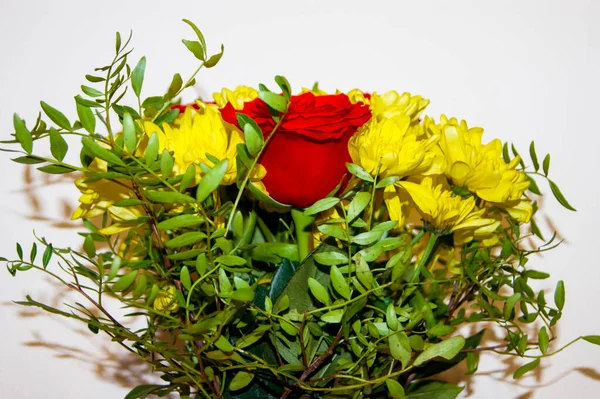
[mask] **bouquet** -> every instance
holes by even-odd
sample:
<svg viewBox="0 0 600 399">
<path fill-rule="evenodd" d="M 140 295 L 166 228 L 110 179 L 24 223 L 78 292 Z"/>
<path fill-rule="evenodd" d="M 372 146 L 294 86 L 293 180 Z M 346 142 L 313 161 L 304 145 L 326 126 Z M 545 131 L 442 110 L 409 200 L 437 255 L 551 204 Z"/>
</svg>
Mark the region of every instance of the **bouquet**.
<svg viewBox="0 0 600 399">
<path fill-rule="evenodd" d="M 82 220 L 82 250 L 54 247 L 51 237 L 37 237 L 26 256 L 20 243 L 15 258 L 1 258 L 13 276 L 32 269 L 48 275 L 84 299 L 55 308 L 28 296 L 20 303 L 86 323 L 91 333 L 105 333 L 117 344 L 152 366 L 164 383 L 133 387 L 126 399 L 177 393 L 183 398 L 456 398 L 463 388 L 434 377 L 466 359 L 468 373 L 476 373 L 480 353 L 488 351 L 524 359 L 514 375 L 517 379 L 563 348 L 550 348 L 565 301 L 565 285 L 559 280 L 551 298 L 530 286 L 531 281 L 550 278 L 547 272 L 527 268 L 528 257 L 557 247 L 556 235 L 545 239 L 535 221 L 540 193 L 538 182 L 546 181 L 555 198 L 567 209 L 575 211 L 549 176 L 550 156 L 539 159 L 532 141 L 527 160 L 512 146 L 497 139 L 484 142 L 482 129 L 443 115 L 435 119 L 424 114 L 428 100 L 408 94 L 353 91 L 327 94 L 316 85 L 295 93 L 284 76 L 275 76 L 276 86 L 240 87 L 215 93 L 212 99 L 180 104 L 181 91 L 194 85 L 200 70 L 217 66 L 224 49 L 209 57 L 203 34 L 192 22 L 185 20 L 197 37 L 182 42 L 199 61 L 198 69 L 187 79 L 175 73 L 166 93 L 147 97 L 143 89 L 146 59 L 131 64 L 130 36 L 125 42 L 117 32 L 114 60 L 90 73 L 75 100 L 78 121 L 71 121 L 53 106 L 41 101 L 42 114 L 30 126 L 15 113 L 13 137 L 5 143 L 21 145 L 14 160 L 50 174 L 70 174 L 81 195 L 72 219 Z M 65 136 L 80 136 L 79 165 L 64 162 L 69 148 Z M 485 345 L 485 328 L 493 326 L 504 334 L 501 344 Z M 116 301 L 126 310 L 124 317 L 112 314 L 105 302 Z M 33 146 L 47 140 L 51 155 L 39 155 Z M 600 344 L 600 335 L 574 338 L 566 347 L 579 340 Z M 143 328 L 133 327 L 132 322 L 143 320 Z"/>
</svg>

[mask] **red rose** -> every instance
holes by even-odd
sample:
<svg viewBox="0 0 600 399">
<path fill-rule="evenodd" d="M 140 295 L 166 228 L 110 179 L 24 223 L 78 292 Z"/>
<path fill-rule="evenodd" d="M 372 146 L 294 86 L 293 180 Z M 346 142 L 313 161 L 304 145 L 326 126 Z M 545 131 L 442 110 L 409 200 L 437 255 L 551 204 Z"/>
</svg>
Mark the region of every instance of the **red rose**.
<svg viewBox="0 0 600 399">
<path fill-rule="evenodd" d="M 316 96 L 309 92 L 296 96 L 292 96 L 288 111 L 279 127 L 263 151 L 259 161 L 265 168 L 267 172 L 263 182 L 271 197 L 280 202 L 300 207 L 307 207 L 328 195 L 340 182 L 346 173 L 345 163 L 351 161 L 347 146 L 349 140 L 354 133 L 372 117 L 368 106 L 361 103 L 352 104 L 346 94 L 326 95 Z M 237 111 L 229 103 L 221 110 L 224 121 L 237 125 L 236 113 L 240 112 L 253 118 L 262 129 L 265 139 L 269 136 L 276 124 L 273 120 L 266 104 L 258 98 L 246 103 L 243 110 Z"/>
</svg>

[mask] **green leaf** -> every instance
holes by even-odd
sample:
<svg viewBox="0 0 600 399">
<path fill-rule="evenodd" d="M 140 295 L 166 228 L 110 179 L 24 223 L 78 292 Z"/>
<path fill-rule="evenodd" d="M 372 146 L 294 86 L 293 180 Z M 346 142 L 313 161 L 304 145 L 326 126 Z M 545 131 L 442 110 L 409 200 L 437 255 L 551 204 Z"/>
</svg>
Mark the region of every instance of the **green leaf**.
<svg viewBox="0 0 600 399">
<path fill-rule="evenodd" d="M 145 399 L 149 395 L 163 388 L 169 387 L 167 385 L 139 385 L 133 389 L 126 395 L 124 399 Z"/>
<path fill-rule="evenodd" d="M 192 41 L 184 39 L 182 39 L 183 44 L 184 44 L 189 51 L 198 59 L 202 61 L 206 59 L 205 53 L 205 49 L 200 42 L 196 41 Z"/>
<path fill-rule="evenodd" d="M 233 267 L 238 266 L 242 266 L 247 264 L 247 261 L 245 259 L 238 256 L 232 255 L 221 255 L 214 260 L 218 263 L 222 263 L 223 265 Z"/>
<path fill-rule="evenodd" d="M 159 142 L 158 134 L 155 132 L 153 132 L 150 137 L 145 151 L 145 161 L 147 165 L 149 165 L 156 160 L 157 156 L 158 156 Z"/>
<path fill-rule="evenodd" d="M 91 87 L 83 85 L 81 85 L 81 89 L 83 93 L 93 98 L 103 96 L 104 94 L 100 91 Z"/>
<path fill-rule="evenodd" d="M 82 142 L 83 146 L 94 156 L 110 163 L 115 164 L 121 166 L 125 166 L 125 163 L 115 154 L 109 150 L 102 147 L 91 138 L 89 137 L 83 137 Z"/>
<path fill-rule="evenodd" d="M 85 130 L 92 134 L 94 133 L 96 124 L 96 120 L 93 112 L 89 107 L 82 104 L 76 101 L 76 107 L 78 118 Z"/>
<path fill-rule="evenodd" d="M 368 264 L 364 258 L 360 257 L 356 262 L 356 274 L 358 279 L 367 289 L 371 289 L 373 282 L 373 276 L 370 269 Z"/>
<path fill-rule="evenodd" d="M 189 271 L 186 265 L 181 268 L 180 275 L 180 280 L 182 284 L 187 290 L 191 290 L 191 280 Z"/>
<path fill-rule="evenodd" d="M 53 248 L 52 244 L 49 244 L 46 248 L 43 255 L 42 260 L 43 268 L 45 269 L 48 265 L 52 257 L 53 253 Z"/>
<path fill-rule="evenodd" d="M 397 176 L 389 176 L 384 178 L 377 182 L 376 187 L 376 188 L 380 189 L 394 184 L 401 179 Z"/>
<path fill-rule="evenodd" d="M 582 339 L 586 341 L 587 342 L 597 345 L 600 345 L 600 335 L 590 335 L 586 336 L 582 336 Z"/>
<path fill-rule="evenodd" d="M 357 235 L 352 238 L 352 242 L 357 244 L 360 245 L 369 245 L 373 243 L 379 239 L 382 236 L 383 232 L 381 231 L 369 231 L 367 232 L 361 233 Z"/>
<path fill-rule="evenodd" d="M 531 362 L 524 365 L 520 367 L 514 372 L 513 377 L 515 379 L 519 378 L 528 372 L 533 370 L 538 367 L 540 363 L 540 359 L 538 358 Z"/>
<path fill-rule="evenodd" d="M 282 91 L 282 92 L 287 101 L 291 98 L 292 92 L 291 86 L 289 82 L 284 76 L 278 75 L 274 77 L 274 79 Z"/>
<path fill-rule="evenodd" d="M 338 323 L 340 323 L 343 317 L 344 311 L 344 309 L 339 309 L 328 312 L 321 316 L 321 320 L 327 323 L 333 324 Z"/>
<path fill-rule="evenodd" d="M 344 241 L 347 241 L 348 239 L 346 231 L 341 227 L 339 225 L 329 224 L 323 224 L 316 227 L 322 233 L 326 235 L 334 237 Z"/>
<path fill-rule="evenodd" d="M 296 270 L 294 264 L 290 261 L 290 257 L 284 255 L 283 258 L 272 280 L 270 289 L 268 295 L 271 299 L 277 303 L 277 301 L 281 302 L 281 294 L 293 275 Z M 297 246 L 295 250 L 297 258 Z M 282 243 L 273 243 L 276 244 L 284 244 Z"/>
<path fill-rule="evenodd" d="M 564 308 L 565 300 L 565 290 L 564 281 L 560 280 L 557 284 L 554 295 L 554 300 L 556 305 L 559 310 L 561 310 Z"/>
<path fill-rule="evenodd" d="M 549 343 L 549 336 L 547 330 L 545 326 L 544 326 L 539 330 L 538 337 L 538 342 L 540 350 L 544 355 L 546 354 L 548 349 Z"/>
<path fill-rule="evenodd" d="M 315 279 L 311 277 L 308 280 L 308 284 L 310 291 L 316 299 L 327 306 L 330 306 L 331 302 L 330 297 L 325 287 L 322 285 Z"/>
<path fill-rule="evenodd" d="M 123 124 L 123 136 L 125 148 L 130 152 L 128 153 L 134 153 L 136 146 L 136 142 L 137 140 L 134 121 L 132 117 L 129 113 L 125 113 L 123 116 L 122 126 Z"/>
<path fill-rule="evenodd" d="M 166 242 L 165 245 L 169 248 L 178 248 L 192 245 L 202 240 L 207 237 L 205 233 L 197 231 L 192 232 L 184 233 Z"/>
<path fill-rule="evenodd" d="M 537 183 L 531 175 L 527 174 L 525 174 L 526 178 L 528 179 L 530 184 L 529 185 L 528 190 L 533 193 L 537 195 L 542 195 L 537 184 Z"/>
<path fill-rule="evenodd" d="M 219 53 L 212 55 L 209 59 L 205 61 L 204 66 L 207 68 L 211 68 L 217 65 L 221 58 L 222 58 L 224 51 L 224 47 L 225 46 L 221 45 L 221 50 Z"/>
<path fill-rule="evenodd" d="M 543 162 L 543 171 L 545 176 L 548 176 L 549 169 L 550 163 L 550 154 L 547 154 L 544 159 Z"/>
<path fill-rule="evenodd" d="M 257 186 L 250 182 L 249 182 L 247 186 L 249 190 L 258 200 L 267 205 L 276 209 L 284 211 L 291 209 L 291 205 L 283 204 L 275 200 L 260 190 Z"/>
<path fill-rule="evenodd" d="M 541 280 L 546 279 L 550 277 L 550 274 L 544 272 L 533 270 L 526 270 L 525 273 L 526 277 L 532 279 L 536 279 Z"/>
<path fill-rule="evenodd" d="M 572 211 L 576 211 L 576 209 L 571 206 L 565 198 L 562 193 L 558 187 L 553 181 L 548 179 L 549 184 L 552 192 L 555 197 L 560 204 L 567 209 L 571 210 Z"/>
<path fill-rule="evenodd" d="M 406 397 L 404 389 L 401 384 L 396 381 L 389 378 L 385 380 L 386 384 L 386 385 L 391 397 L 395 399 L 406 399 Z"/>
<path fill-rule="evenodd" d="M 17 163 L 30 165 L 31 164 L 37 164 L 45 162 L 45 159 L 37 157 L 37 156 L 30 155 L 32 156 L 27 155 L 29 156 L 23 156 L 11 159 L 13 161 Z"/>
<path fill-rule="evenodd" d="M 170 99 L 174 98 L 179 92 L 183 84 L 183 81 L 181 75 L 177 72 L 174 76 L 168 89 L 167 96 Z"/>
<path fill-rule="evenodd" d="M 92 235 L 87 235 L 84 241 L 83 248 L 86 253 L 90 258 L 94 258 L 96 255 L 96 250 Z"/>
<path fill-rule="evenodd" d="M 132 285 L 136 278 L 138 274 L 138 270 L 134 270 L 126 274 L 120 278 L 113 284 L 112 289 L 112 290 L 116 292 L 120 292 L 125 290 L 130 286 Z"/>
<path fill-rule="evenodd" d="M 196 169 L 194 165 L 195 164 L 190 164 L 187 169 L 181 181 L 180 186 L 180 191 L 184 191 L 193 184 L 194 184 L 196 176 Z"/>
<path fill-rule="evenodd" d="M 348 264 L 348 259 L 346 254 L 339 252 L 321 252 L 314 254 L 314 258 L 318 263 L 329 266 L 343 264 Z"/>
<path fill-rule="evenodd" d="M 330 276 L 333 288 L 337 292 L 343 297 L 348 300 L 351 298 L 351 293 L 350 288 L 343 275 L 337 266 L 333 265 L 330 270 Z"/>
<path fill-rule="evenodd" d="M 534 168 L 535 171 L 537 172 L 539 169 L 539 163 L 537 155 L 535 149 L 535 145 L 534 141 L 532 141 L 529 148 L 530 157 L 532 161 Z"/>
<path fill-rule="evenodd" d="M 261 150 L 264 144 L 264 140 L 263 135 L 260 129 L 257 129 L 256 123 L 245 123 L 243 126 L 244 136 L 249 155 L 252 157 L 256 157 Z M 241 116 L 242 114 L 237 113 Z M 238 120 L 240 119 L 238 116 Z"/>
<path fill-rule="evenodd" d="M 195 202 L 193 198 L 184 194 L 178 192 L 170 191 L 163 191 L 145 190 L 144 194 L 147 199 L 155 203 L 168 203 L 166 204 L 175 203 L 190 203 Z"/>
<path fill-rule="evenodd" d="M 24 120 L 21 119 L 18 114 L 14 113 L 13 116 L 13 123 L 15 131 L 15 136 L 17 140 L 21 145 L 24 150 L 29 154 L 31 154 L 33 145 L 32 135 L 26 126 Z"/>
<path fill-rule="evenodd" d="M 172 157 L 167 149 L 164 149 L 162 154 L 161 157 L 160 167 L 163 178 L 168 178 L 172 174 L 174 163 L 173 157 Z"/>
<path fill-rule="evenodd" d="M 390 303 L 387 307 L 386 312 L 386 322 L 388 326 L 391 330 L 397 331 L 399 327 L 399 324 L 395 310 L 394 304 Z"/>
<path fill-rule="evenodd" d="M 288 102 L 285 97 L 279 95 L 272 92 L 264 91 L 259 91 L 258 97 L 265 102 L 268 106 L 276 111 L 283 112 L 287 111 Z"/>
<path fill-rule="evenodd" d="M 506 163 L 510 163 L 510 158 L 508 146 L 508 143 L 504 143 L 503 146 L 502 154 L 503 158 Z"/>
<path fill-rule="evenodd" d="M 505 301 L 504 310 L 504 318 L 507 320 L 511 320 L 514 307 L 521 298 L 521 293 L 516 293 L 511 296 Z"/>
<path fill-rule="evenodd" d="M 464 337 L 460 336 L 455 336 L 439 343 L 431 346 L 426 349 L 414 360 L 414 365 L 417 366 L 427 361 L 439 356 L 447 360 L 449 360 L 456 356 L 465 345 L 465 341 Z"/>
<path fill-rule="evenodd" d="M 71 126 L 69 121 L 64 114 L 59 111 L 48 104 L 42 101 L 40 103 L 43 110 L 50 119 L 58 126 L 62 128 L 67 130 L 71 130 Z"/>
<path fill-rule="evenodd" d="M 105 81 L 105 78 L 92 75 L 86 74 L 88 75 L 85 75 L 86 80 L 90 81 L 88 82 L 96 83 Z"/>
<path fill-rule="evenodd" d="M 135 94 L 139 99 L 141 91 L 143 84 L 146 66 L 146 59 L 144 55 L 139 61 L 134 69 L 131 74 L 131 82 L 132 88 Z"/>
<path fill-rule="evenodd" d="M 229 388 L 232 391 L 236 391 L 248 386 L 253 379 L 254 378 L 254 374 L 248 372 L 242 371 L 238 371 L 231 381 Z"/>
<path fill-rule="evenodd" d="M 411 357 L 411 350 L 410 343 L 407 336 L 405 332 L 401 331 L 401 332 L 391 334 L 388 338 L 388 341 L 390 352 L 395 359 L 400 361 L 403 368 L 406 368 Z"/>
<path fill-rule="evenodd" d="M 50 140 L 50 147 L 52 155 L 59 161 L 63 160 L 68 150 L 68 145 L 60 133 L 55 129 L 51 127 L 49 136 Z"/>
<path fill-rule="evenodd" d="M 327 197 L 329 198 L 324 198 L 316 202 L 311 206 L 305 209 L 304 212 L 307 215 L 313 215 L 322 212 L 331 208 L 339 203 L 341 201 L 337 198 L 333 197 Z"/>
<path fill-rule="evenodd" d="M 374 181 L 370 174 L 361 167 L 358 165 L 350 163 L 346 163 L 346 166 L 349 172 L 361 179 L 368 182 L 372 182 Z"/>
<path fill-rule="evenodd" d="M 66 166 L 58 165 L 48 165 L 37 168 L 37 169 L 42 172 L 50 174 L 63 174 L 70 173 L 75 171 L 75 169 Z"/>
<path fill-rule="evenodd" d="M 409 389 L 407 395 L 407 399 L 456 399 L 463 390 L 465 388 L 444 382 L 428 380 L 430 381 L 420 381 L 409 385 Z"/>
<path fill-rule="evenodd" d="M 215 166 L 205 174 L 198 185 L 196 193 L 196 198 L 198 202 L 204 202 L 213 191 L 216 190 L 226 173 L 228 168 L 228 160 L 222 160 Z"/>
<path fill-rule="evenodd" d="M 183 19 L 182 21 L 189 25 L 194 31 L 199 40 L 202 45 L 205 50 L 206 48 L 206 44 L 205 39 L 202 33 L 198 27 L 191 21 L 186 19 Z"/>
<path fill-rule="evenodd" d="M 157 228 L 160 230 L 171 230 L 186 227 L 196 226 L 204 223 L 204 218 L 194 214 L 185 214 L 183 215 L 179 215 L 169 219 L 163 221 L 157 224 Z"/>
<path fill-rule="evenodd" d="M 236 301 L 245 302 L 252 302 L 254 298 L 254 291 L 250 288 L 241 288 L 243 289 L 238 289 L 233 292 L 231 296 L 231 299 Z"/>
<path fill-rule="evenodd" d="M 365 192 L 358 192 L 354 197 L 350 203 L 348 209 L 347 217 L 348 221 L 352 221 L 359 216 L 369 203 L 371 197 L 371 193 Z"/>
</svg>

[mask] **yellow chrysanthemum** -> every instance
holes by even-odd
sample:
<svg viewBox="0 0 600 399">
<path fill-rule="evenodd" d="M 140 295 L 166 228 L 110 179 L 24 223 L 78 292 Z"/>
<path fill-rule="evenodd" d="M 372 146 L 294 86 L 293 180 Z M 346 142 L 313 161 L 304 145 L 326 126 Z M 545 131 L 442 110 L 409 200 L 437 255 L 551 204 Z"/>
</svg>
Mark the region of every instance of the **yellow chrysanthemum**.
<svg viewBox="0 0 600 399">
<path fill-rule="evenodd" d="M 484 240 L 499 226 L 500 222 L 492 219 L 482 217 L 485 209 L 477 210 L 475 206 L 475 197 L 464 198 L 454 195 L 448 190 L 444 190 L 441 184 L 434 187 L 431 178 L 425 177 L 420 184 L 404 181 L 396 183 L 407 191 L 424 221 L 432 225 L 436 231 L 445 234 L 455 231 L 455 244 L 461 245 L 474 239 Z"/>
<path fill-rule="evenodd" d="M 142 215 L 142 211 L 137 207 L 119 207 L 113 206 L 114 203 L 126 199 L 135 198 L 134 194 L 127 185 L 127 181 L 121 179 L 120 184 L 104 179 L 94 181 L 90 181 L 90 175 L 84 175 L 83 177 L 75 181 L 76 187 L 80 190 L 79 205 L 74 212 L 71 218 L 73 220 L 81 218 L 89 219 L 103 215 L 108 212 L 113 220 L 117 222 L 126 222 L 136 219 Z M 107 172 L 107 162 L 96 158 L 89 166 L 90 170 L 98 172 Z M 128 230 L 131 227 L 124 227 L 120 231 Z"/>
<path fill-rule="evenodd" d="M 153 305 L 154 309 L 160 312 L 167 313 L 176 312 L 179 308 L 176 298 L 176 286 L 170 285 L 161 290 L 157 295 L 154 301 Z"/>
<path fill-rule="evenodd" d="M 370 105 L 371 110 L 374 120 L 380 121 L 402 115 L 408 116 L 412 122 L 416 122 L 425 108 L 429 104 L 429 100 L 424 99 L 420 96 L 411 96 L 411 94 L 406 92 L 401 94 L 393 90 L 380 95 L 376 92 L 369 96 L 366 96 L 365 93 L 358 89 L 353 89 L 347 94 L 351 103 L 356 103 L 361 102 Z"/>
<path fill-rule="evenodd" d="M 405 195 L 404 191 L 393 185 L 389 185 L 384 190 L 383 196 L 390 220 L 397 221 L 398 223 L 398 229 L 402 229 L 406 222 L 408 214 L 408 208 L 409 202 Z"/>
<path fill-rule="evenodd" d="M 372 175 L 376 174 L 379 167 L 379 177 L 394 176 L 402 177 L 417 174 L 430 174 L 432 168 L 437 169 L 435 161 L 438 159 L 432 150 L 438 139 L 437 135 L 424 138 L 418 136 L 419 129 L 411 124 L 411 118 L 406 115 L 400 115 L 380 121 L 373 120 L 361 128 L 351 139 L 348 146 L 351 157 L 354 163 L 359 165 Z"/>
<path fill-rule="evenodd" d="M 210 159 L 208 154 L 220 160 L 228 159 L 228 168 L 223 180 L 222 184 L 229 185 L 235 182 L 237 170 L 235 159 L 237 152 L 236 145 L 244 142 L 242 133 L 234 126 L 224 122 L 217 106 L 200 103 L 200 110 L 196 111 L 189 107 L 185 111 L 181 120 L 179 126 L 170 126 L 165 123 L 162 130 L 152 122 L 145 122 L 145 130 L 148 136 L 158 133 L 160 150 L 166 149 L 173 153 L 175 174 L 183 174 L 191 164 L 197 165 L 201 163 L 211 167 L 215 165 Z M 262 166 L 258 165 L 254 172 L 253 180 L 259 180 L 267 173 Z M 199 181 L 202 172 L 199 166 L 196 170 L 197 176 L 195 180 Z"/>
<path fill-rule="evenodd" d="M 258 91 L 253 88 L 245 86 L 237 86 L 233 91 L 227 88 L 223 88 L 221 92 L 217 92 L 213 94 L 213 98 L 215 102 L 220 108 L 224 107 L 227 103 L 231 103 L 235 110 L 240 110 L 244 108 L 244 103 L 254 100 L 258 97 Z"/>
</svg>

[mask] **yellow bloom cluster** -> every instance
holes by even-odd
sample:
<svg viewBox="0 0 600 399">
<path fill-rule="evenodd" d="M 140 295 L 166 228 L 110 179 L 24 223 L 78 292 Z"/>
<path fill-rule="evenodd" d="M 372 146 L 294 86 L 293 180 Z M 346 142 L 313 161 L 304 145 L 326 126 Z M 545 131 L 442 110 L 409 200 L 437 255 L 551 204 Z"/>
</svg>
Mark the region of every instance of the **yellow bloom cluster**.
<svg viewBox="0 0 600 399">
<path fill-rule="evenodd" d="M 245 86 L 237 86 L 233 91 L 227 88 L 223 88 L 221 91 L 213 94 L 213 98 L 215 102 L 220 108 L 224 107 L 227 103 L 231 103 L 235 110 L 240 110 L 244 108 L 244 103 L 254 100 L 258 97 L 258 91 L 253 88 Z"/>
<path fill-rule="evenodd" d="M 517 157 L 507 164 L 502 157 L 502 143 L 496 139 L 486 144 L 482 142 L 483 128 L 469 128 L 465 122 L 442 115 L 438 124 L 430 117 L 420 118 L 429 101 L 418 96 L 392 91 L 380 95 L 374 92 L 370 97 L 357 89 L 347 93 L 351 101 L 370 104 L 372 119 L 351 138 L 348 148 L 353 162 L 378 179 L 394 176 L 398 178 L 398 182 L 385 188 L 383 195 L 390 219 L 398 221 L 401 227 L 408 222 L 413 211 L 435 231 L 444 234 L 454 233 L 454 241 L 458 246 L 476 239 L 486 245 L 493 245 L 499 242 L 495 232 L 501 222 L 497 214 L 490 211 L 493 206 L 504 209 L 518 222 L 528 223 L 531 218 L 532 208 L 530 200 L 523 195 L 530 185 L 526 173 L 516 170 L 521 160 Z M 457 191 L 466 196 L 461 198 Z"/>
<path fill-rule="evenodd" d="M 224 122 L 218 109 L 215 105 L 198 102 L 200 109 L 196 111 L 191 106 L 186 109 L 177 126 L 172 126 L 165 123 L 160 127 L 148 121 L 144 122 L 146 134 L 150 136 L 154 133 L 158 134 L 160 151 L 166 149 L 174 155 L 174 174 L 183 174 L 191 164 L 197 165 L 201 163 L 211 167 L 215 165 L 210 156 L 215 157 L 220 160 L 226 159 L 229 161 L 227 171 L 223 180 L 223 185 L 229 185 L 235 182 L 237 170 L 235 159 L 237 151 L 236 145 L 244 142 L 243 134 L 234 126 Z M 254 170 L 253 180 L 260 180 L 267 172 L 260 166 Z M 196 181 L 200 180 L 202 172 L 200 168 L 196 168 Z M 236 94 L 232 94 L 232 98 L 239 98 Z"/>
</svg>

